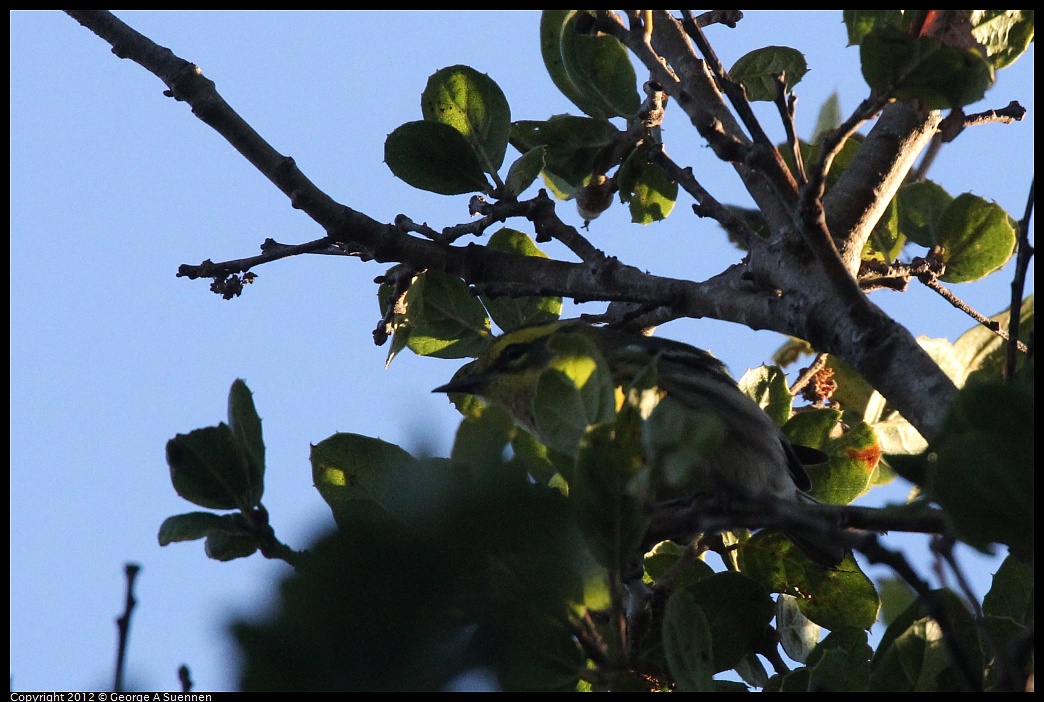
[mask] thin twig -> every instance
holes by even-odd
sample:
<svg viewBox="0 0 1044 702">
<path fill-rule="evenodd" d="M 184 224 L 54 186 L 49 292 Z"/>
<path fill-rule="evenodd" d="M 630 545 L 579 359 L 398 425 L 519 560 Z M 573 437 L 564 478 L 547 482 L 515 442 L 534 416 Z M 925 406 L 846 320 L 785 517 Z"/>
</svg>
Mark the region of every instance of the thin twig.
<svg viewBox="0 0 1044 702">
<path fill-rule="evenodd" d="M 115 667 L 113 689 L 117 692 L 122 692 L 124 688 L 124 673 L 126 654 L 129 637 L 129 631 L 132 613 L 137 603 L 134 593 L 134 583 L 142 567 L 138 564 L 127 563 L 124 570 L 127 583 L 124 612 L 116 621 L 119 633 L 117 655 Z"/>
<path fill-rule="evenodd" d="M 261 247 L 262 251 L 261 255 L 227 261 L 215 264 L 208 259 L 197 265 L 183 264 L 179 266 L 177 277 L 185 277 L 195 279 L 204 277 L 211 278 L 246 272 L 255 267 L 272 261 L 307 253 L 329 253 L 330 248 L 339 242 L 329 236 L 301 244 L 282 244 L 267 238 Z"/>
<path fill-rule="evenodd" d="M 829 355 L 825 353 L 819 353 L 814 359 L 812 363 L 802 372 L 789 389 L 791 394 L 795 396 L 801 392 L 804 388 L 826 365 Z"/>
<path fill-rule="evenodd" d="M 757 498 L 730 498 L 726 504 L 709 500 L 671 501 L 657 505 L 651 514 L 651 523 L 644 541 L 650 546 L 662 540 L 688 534 L 726 530 L 738 527 L 750 528 L 797 529 L 835 539 L 847 546 L 859 546 L 862 532 L 894 532 L 923 533 L 937 535 L 950 533 L 946 519 L 941 510 L 928 507 L 887 511 L 879 509 L 850 506 L 815 504 L 802 504 L 761 496 Z"/>
<path fill-rule="evenodd" d="M 702 13 L 695 18 L 697 23 L 701 28 L 715 24 L 722 24 L 730 28 L 735 28 L 737 24 L 743 17 L 742 11 L 729 9 L 730 10 L 711 10 Z"/>
<path fill-rule="evenodd" d="M 190 670 L 187 665 L 183 664 L 178 668 L 178 677 L 181 687 L 183 693 L 187 693 L 191 691 L 193 684 L 191 677 Z"/>
<path fill-rule="evenodd" d="M 861 320 L 872 316 L 868 301 L 852 274 L 848 269 L 827 224 L 823 198 L 826 190 L 826 178 L 833 161 L 845 142 L 863 122 L 879 110 L 883 102 L 864 100 L 854 113 L 840 126 L 823 137 L 817 162 L 808 175 L 808 183 L 801 189 L 797 217 L 798 228 L 803 238 L 821 265 L 822 270 L 837 294 L 857 317 Z"/>
<path fill-rule="evenodd" d="M 489 282 L 490 283 L 477 283 L 471 286 L 472 294 L 486 296 L 492 298 L 556 297 L 561 297 L 552 291 L 547 291 L 535 286 L 522 284 Z"/>
<path fill-rule="evenodd" d="M 971 608 L 977 631 L 999 680 L 1001 689 L 1015 692 L 1018 688 L 1016 675 L 1009 659 L 999 647 L 991 629 L 986 623 L 983 609 L 964 571 L 957 562 L 954 546 L 956 541 L 952 534 L 932 539 L 931 544 L 932 551 L 939 555 L 951 570 L 966 601 Z"/>
<path fill-rule="evenodd" d="M 390 286 L 392 291 L 389 298 L 388 307 L 377 326 L 372 333 L 375 345 L 382 346 L 395 331 L 396 318 L 400 318 L 406 314 L 405 298 L 411 284 L 419 272 L 408 267 L 399 266 L 392 272 L 390 281 L 387 275 L 378 277 L 374 282 L 380 284 L 386 284 Z M 387 362 L 391 361 L 390 355 Z"/>
<path fill-rule="evenodd" d="M 820 149 L 817 161 L 808 177 L 810 182 L 815 181 L 824 185 L 833 160 L 843 147 L 848 138 L 852 136 L 861 125 L 879 112 L 887 103 L 886 99 L 872 97 L 862 101 L 853 113 L 840 125 L 835 129 L 824 134 L 820 142 Z"/>
<path fill-rule="evenodd" d="M 559 241 L 580 258 L 584 262 L 597 265 L 605 262 L 607 258 L 605 254 L 586 239 L 576 228 L 566 224 L 558 217 L 554 202 L 547 194 L 546 190 L 541 189 L 536 197 L 529 202 L 530 207 L 526 214 L 527 218 L 533 223 L 538 243 L 554 239 Z"/>
<path fill-rule="evenodd" d="M 1007 124 L 1023 120 L 1027 111 L 1018 101 L 1011 101 L 1008 105 L 1003 108 L 990 110 L 965 116 L 964 123 L 965 127 L 975 126 L 997 122 Z"/>
<path fill-rule="evenodd" d="M 253 510 L 240 512 L 250 527 L 252 533 L 259 543 L 259 550 L 265 558 L 282 560 L 297 570 L 301 569 L 309 555 L 309 551 L 295 551 L 279 540 L 269 522 L 269 513 L 263 505 L 259 504 Z"/>
<path fill-rule="evenodd" d="M 1008 341 L 1012 340 L 1008 330 L 1003 329 L 1000 323 L 985 316 L 972 308 L 942 285 L 934 275 L 926 274 L 917 277 L 925 286 L 937 293 L 955 307 L 998 336 Z M 1027 352 L 1027 346 L 1017 339 L 1014 345 L 1019 351 Z M 1018 316 L 1021 305 L 1012 309 L 1012 316 Z"/>
<path fill-rule="evenodd" d="M 556 295 L 588 300 L 616 300 L 640 303 L 672 299 L 673 310 L 664 318 L 712 317 L 793 334 L 826 333 L 797 319 L 793 303 L 807 298 L 780 299 L 780 306 L 765 306 L 764 289 L 750 286 L 746 268 L 737 265 L 701 283 L 652 275 L 612 258 L 579 263 L 510 254 L 478 246 L 444 246 L 404 232 L 338 202 L 311 182 L 290 157 L 280 154 L 231 108 L 200 69 L 127 26 L 108 11 L 68 11 L 69 15 L 112 45 L 115 55 L 137 62 L 167 84 L 166 94 L 188 104 L 197 116 L 227 140 L 300 209 L 322 227 L 334 245 L 382 263 L 394 262 L 420 269 L 438 269 L 472 284 L 494 281 L 533 284 Z M 812 297 L 828 301 L 831 309 L 846 312 L 832 316 L 830 350 L 856 362 L 857 366 L 927 438 L 933 437 L 942 421 L 939 409 L 957 391 L 907 331 L 865 300 L 852 300 L 848 294 L 838 295 L 831 284 L 829 299 L 820 290 Z M 679 22 L 666 11 L 652 11 L 656 21 L 652 41 L 668 55 L 667 63 L 628 32 L 621 22 L 607 30 L 631 48 L 719 155 L 733 148 L 736 168 L 775 231 L 786 227 L 792 214 L 768 168 L 753 171 L 745 156 L 755 156 Z M 855 339 L 877 339 L 879 348 L 903 356 L 904 364 L 870 364 L 855 348 Z M 224 279 L 219 271 L 212 289 L 232 297 L 246 280 Z M 922 392 L 911 392 L 905 376 L 914 375 Z M 674 70 L 684 73 L 684 85 Z M 930 127 L 933 121 L 925 118 L 920 121 Z M 205 263 L 213 269 L 221 264 Z"/>
<path fill-rule="evenodd" d="M 574 635 L 586 654 L 602 668 L 611 662 L 609 648 L 600 633 L 596 624 L 591 618 L 589 610 L 585 608 L 582 615 L 569 617 L 567 622 Z"/>
<path fill-rule="evenodd" d="M 855 547 L 873 564 L 879 563 L 887 565 L 917 593 L 930 616 L 936 621 L 942 633 L 942 638 L 966 688 L 970 691 L 982 691 L 977 674 L 961 647 L 949 615 L 938 594 L 920 577 L 902 554 L 888 549 L 882 546 L 876 534 L 863 531 L 862 542 Z"/>
<path fill-rule="evenodd" d="M 1012 289 L 1009 319 L 1008 339 L 1019 339 L 1021 319 L 1022 300 L 1027 270 L 1034 250 L 1029 241 L 1029 227 L 1032 215 L 1034 199 L 1035 178 L 1030 186 L 1023 218 L 1019 221 L 1019 236 L 1015 272 L 1011 285 Z M 1013 344 L 1008 345 L 1005 367 L 1005 379 L 1012 379 L 1015 375 L 1017 359 L 1016 351 Z"/>
<path fill-rule="evenodd" d="M 785 164 L 775 145 L 762 128 L 754 113 L 743 87 L 730 78 L 707 39 L 691 10 L 683 10 L 682 26 L 706 60 L 720 87 L 733 106 L 756 146 L 760 147 L 763 157 L 759 159 L 770 179 L 785 202 L 792 203 L 798 198 L 798 184 Z"/>
<path fill-rule="evenodd" d="M 937 276 L 945 271 L 940 259 L 934 255 L 927 257 L 914 257 L 910 262 L 894 261 L 890 263 L 874 260 L 861 260 L 857 278 L 861 289 L 868 291 L 880 289 L 888 289 L 900 292 L 905 292 L 911 279 L 928 274 Z"/>
<path fill-rule="evenodd" d="M 706 61 L 717 81 L 721 90 L 729 99 L 754 142 L 768 148 L 774 148 L 774 145 L 762 128 L 753 111 L 742 87 L 731 79 L 703 32 L 691 10 L 683 10 L 682 26 Z"/>
<path fill-rule="evenodd" d="M 823 202 L 823 195 L 825 191 L 825 168 L 816 168 L 811 175 L 809 182 L 802 190 L 796 218 L 796 223 L 803 239 L 820 264 L 822 272 L 830 283 L 833 290 L 858 320 L 868 322 L 872 314 L 869 302 L 845 264 L 837 245 L 828 228 Z"/>
<path fill-rule="evenodd" d="M 661 168 L 667 176 L 676 182 L 697 201 L 692 210 L 700 217 L 709 217 L 717 221 L 734 238 L 748 250 L 756 245 L 761 240 L 745 221 L 711 195 L 699 182 L 695 177 L 691 167 L 682 168 L 666 154 L 662 144 L 649 146 L 648 155 L 650 161 Z"/>
<path fill-rule="evenodd" d="M 405 214 L 398 214 L 394 220 L 394 225 L 404 232 L 410 232 L 417 233 L 433 241 L 437 241 L 442 235 L 438 231 L 431 227 L 426 223 L 419 223 L 415 222 Z"/>
<path fill-rule="evenodd" d="M 800 146 L 800 142 L 797 135 L 795 123 L 795 110 L 797 99 L 793 94 L 787 95 L 786 87 L 785 74 L 775 76 L 776 92 L 775 103 L 785 130 L 787 142 L 790 147 L 795 166 L 793 174 L 801 187 L 807 183 Z"/>
</svg>

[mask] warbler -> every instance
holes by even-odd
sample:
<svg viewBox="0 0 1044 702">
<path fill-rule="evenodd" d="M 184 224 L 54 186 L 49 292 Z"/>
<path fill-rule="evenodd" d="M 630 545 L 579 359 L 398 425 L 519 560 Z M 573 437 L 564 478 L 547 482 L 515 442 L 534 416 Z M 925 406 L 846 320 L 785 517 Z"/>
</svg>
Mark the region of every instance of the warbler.
<svg viewBox="0 0 1044 702">
<path fill-rule="evenodd" d="M 691 420 L 711 439 L 706 450 L 693 450 L 683 442 L 680 447 L 688 454 L 680 460 L 677 446 L 658 445 L 655 437 L 648 438 L 649 452 L 662 468 L 656 500 L 667 501 L 696 496 L 768 497 L 797 502 L 816 503 L 808 493 L 812 485 L 798 452 L 817 453 L 810 448 L 793 446 L 769 416 L 738 387 L 723 364 L 706 351 L 672 340 L 627 333 L 574 320 L 561 321 L 513 330 L 493 340 L 475 362 L 434 392 L 473 394 L 510 412 L 515 422 L 549 446 L 569 453 L 569 441 L 555 423 L 562 411 L 542 418 L 535 407 L 542 376 L 578 355 L 606 367 L 615 387 L 627 390 L 643 377 L 652 379 L 661 423 Z M 811 558 L 824 565 L 836 565 L 843 558 L 843 550 L 817 536 L 786 533 Z"/>
</svg>

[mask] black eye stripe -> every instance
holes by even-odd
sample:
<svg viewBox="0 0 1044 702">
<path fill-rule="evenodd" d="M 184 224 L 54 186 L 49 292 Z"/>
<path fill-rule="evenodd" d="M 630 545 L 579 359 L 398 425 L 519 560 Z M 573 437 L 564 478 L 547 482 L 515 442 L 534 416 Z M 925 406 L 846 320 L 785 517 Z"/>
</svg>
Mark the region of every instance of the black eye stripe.
<svg viewBox="0 0 1044 702">
<path fill-rule="evenodd" d="M 531 345 L 532 344 L 512 344 L 506 347 L 501 353 L 500 358 L 506 363 L 510 364 L 518 361 L 526 356 Z"/>
</svg>

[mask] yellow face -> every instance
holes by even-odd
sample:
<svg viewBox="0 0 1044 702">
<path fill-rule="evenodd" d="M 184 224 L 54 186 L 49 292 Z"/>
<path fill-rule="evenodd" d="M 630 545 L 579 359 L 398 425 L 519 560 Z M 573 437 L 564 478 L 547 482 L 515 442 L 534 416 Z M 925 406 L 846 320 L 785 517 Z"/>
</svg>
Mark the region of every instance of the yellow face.
<svg viewBox="0 0 1044 702">
<path fill-rule="evenodd" d="M 507 410 L 519 425 L 546 441 L 549 437 L 537 424 L 534 405 L 543 374 L 555 370 L 572 385 L 580 388 L 600 368 L 602 383 L 608 382 L 608 368 L 596 345 L 588 338 L 588 334 L 598 332 L 590 326 L 569 320 L 517 329 L 494 340 L 476 361 L 462 369 L 455 378 L 435 392 L 469 393 Z"/>
</svg>

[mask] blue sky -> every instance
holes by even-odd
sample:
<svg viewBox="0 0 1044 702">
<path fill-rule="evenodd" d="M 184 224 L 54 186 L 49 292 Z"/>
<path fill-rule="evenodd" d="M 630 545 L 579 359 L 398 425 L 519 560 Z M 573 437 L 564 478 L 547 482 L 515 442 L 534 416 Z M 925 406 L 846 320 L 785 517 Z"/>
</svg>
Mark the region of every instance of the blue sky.
<svg viewBox="0 0 1044 702">
<path fill-rule="evenodd" d="M 293 244 L 322 236 L 316 226 L 183 104 L 164 97 L 161 82 L 136 64 L 115 58 L 105 43 L 60 12 L 11 12 L 11 680 L 15 690 L 104 690 L 110 686 L 125 561 L 141 563 L 128 663 L 129 684 L 145 689 L 178 690 L 177 667 L 187 663 L 199 690 L 234 689 L 236 667 L 225 623 L 265 607 L 287 566 L 257 556 L 225 564 L 206 559 L 199 542 L 159 548 L 155 534 L 164 517 L 194 509 L 171 489 L 163 449 L 168 438 L 224 419 L 228 387 L 237 376 L 247 380 L 264 423 L 268 462 L 265 499 L 277 534 L 296 549 L 333 522 L 311 483 L 308 446 L 340 430 L 381 437 L 416 452 L 447 453 L 458 416 L 444 397 L 429 393 L 452 375 L 458 363 L 403 354 L 385 371 L 386 349 L 373 346 L 371 333 L 380 316 L 373 279 L 384 267 L 340 257 L 301 257 L 267 265 L 241 298 L 228 302 L 209 292 L 205 282 L 175 278 L 178 264 L 252 256 L 266 237 Z M 393 177 L 382 161 L 384 137 L 403 122 L 420 119 L 419 96 L 430 73 L 462 63 L 489 74 L 503 88 L 517 120 L 577 111 L 553 86 L 539 58 L 538 12 L 425 13 L 117 12 L 129 25 L 201 67 L 232 107 L 332 197 L 385 222 L 402 213 L 438 228 L 467 220 L 467 196 L 451 198 L 416 191 Z M 968 112 L 1019 102 L 1030 111 L 1022 124 L 975 127 L 943 150 L 930 175 L 954 195 L 970 190 L 1021 217 L 1033 171 L 1033 48 Z M 848 48 L 839 12 L 750 12 L 736 30 L 714 27 L 707 33 L 726 67 L 758 45 L 783 44 L 804 52 L 811 71 L 797 87 L 799 134 L 809 136 L 821 103 L 836 90 L 845 115 L 866 95 L 855 48 Z M 713 223 L 694 218 L 684 197 L 670 220 L 640 229 L 618 204 L 590 226 L 591 241 L 625 261 L 660 274 L 703 280 L 742 258 Z M 768 360 L 781 337 L 711 320 L 690 320 L 667 324 L 659 333 L 710 349 L 737 374 Z M 663 132 L 669 153 L 725 202 L 748 202 L 734 174 L 715 160 L 686 123 L 670 112 Z M 872 298 L 918 335 L 954 339 L 972 323 L 935 295 L 916 288 L 905 295 L 878 291 Z M 992 315 L 1006 306 L 1011 266 L 986 281 L 954 289 L 977 309 Z M 980 593 L 987 588 L 993 562 L 964 555 Z M 783 136 L 773 109 L 757 110 L 774 139 Z M 870 498 L 902 499 L 907 488 L 897 485 Z M 571 202 L 558 207 L 566 221 L 580 224 Z"/>
</svg>

